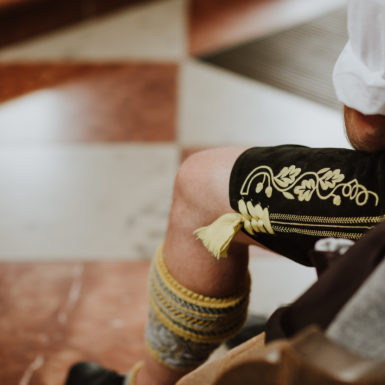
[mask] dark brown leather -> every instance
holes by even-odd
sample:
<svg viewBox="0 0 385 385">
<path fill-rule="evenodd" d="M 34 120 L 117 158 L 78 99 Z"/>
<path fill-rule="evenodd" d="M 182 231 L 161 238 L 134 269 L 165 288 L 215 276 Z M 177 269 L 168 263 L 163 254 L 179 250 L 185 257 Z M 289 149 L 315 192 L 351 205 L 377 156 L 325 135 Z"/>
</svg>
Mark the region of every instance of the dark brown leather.
<svg viewBox="0 0 385 385">
<path fill-rule="evenodd" d="M 320 330 L 314 327 L 310 327 L 291 340 L 283 340 L 272 342 L 266 346 L 262 346 L 263 337 L 258 336 L 228 353 L 224 357 L 203 366 L 181 379 L 177 385 L 239 385 L 322 385 L 340 385 L 344 384 L 359 385 L 385 385 L 385 362 L 379 362 L 363 359 L 345 350 L 326 338 Z"/>
<path fill-rule="evenodd" d="M 276 339 L 290 338 L 308 326 L 316 324 L 325 331 L 337 314 L 363 283 L 372 273 L 385 256 L 385 220 L 369 232 L 343 255 L 335 259 L 325 271 L 320 275 L 319 280 L 294 302 L 275 311 L 269 319 L 266 328 L 266 340 L 270 342 Z"/>
</svg>

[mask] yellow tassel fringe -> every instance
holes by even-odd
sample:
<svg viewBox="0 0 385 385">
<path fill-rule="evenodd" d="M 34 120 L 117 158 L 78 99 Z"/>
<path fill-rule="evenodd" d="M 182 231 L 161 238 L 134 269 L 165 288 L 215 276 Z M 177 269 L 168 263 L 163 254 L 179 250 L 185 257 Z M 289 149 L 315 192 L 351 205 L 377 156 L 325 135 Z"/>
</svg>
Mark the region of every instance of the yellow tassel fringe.
<svg viewBox="0 0 385 385">
<path fill-rule="evenodd" d="M 238 200 L 238 207 L 239 213 L 229 213 L 221 216 L 209 226 L 202 227 L 194 231 L 194 233 L 203 243 L 206 248 L 214 257 L 218 259 L 227 257 L 227 253 L 231 242 L 235 235 L 238 233 L 242 226 L 244 227 L 245 231 L 251 235 L 258 233 L 262 233 L 275 234 L 270 222 L 269 213 L 267 208 L 262 208 L 260 204 L 253 205 L 250 201 L 246 202 L 242 200 Z"/>
<path fill-rule="evenodd" d="M 237 213 L 230 213 L 221 216 L 209 226 L 202 227 L 194 231 L 194 233 L 203 243 L 207 249 L 214 257 L 218 259 L 227 257 L 228 249 L 232 240 L 241 228 L 244 220 L 242 215 Z"/>
</svg>

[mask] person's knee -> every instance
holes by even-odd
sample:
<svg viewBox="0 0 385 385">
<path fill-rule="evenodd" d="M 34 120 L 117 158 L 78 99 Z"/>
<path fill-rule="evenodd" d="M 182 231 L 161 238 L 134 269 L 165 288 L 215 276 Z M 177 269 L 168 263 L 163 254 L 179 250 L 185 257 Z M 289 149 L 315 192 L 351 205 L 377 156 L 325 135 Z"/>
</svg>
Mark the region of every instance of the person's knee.
<svg viewBox="0 0 385 385">
<path fill-rule="evenodd" d="M 184 205 L 190 210 L 196 214 L 203 215 L 211 219 L 231 209 L 229 204 L 228 189 L 229 178 L 233 162 L 225 154 L 230 150 L 222 149 L 215 149 L 198 152 L 188 157 L 181 165 L 176 176 L 174 188 L 174 203 Z M 233 157 L 235 162 L 235 155 Z"/>
<path fill-rule="evenodd" d="M 175 179 L 174 188 L 174 198 L 177 199 L 182 200 L 191 207 L 200 206 L 203 185 L 207 185 L 206 174 L 210 172 L 205 166 L 207 166 L 206 157 L 205 153 L 199 152 L 190 156 L 183 162 L 179 168 Z"/>
</svg>

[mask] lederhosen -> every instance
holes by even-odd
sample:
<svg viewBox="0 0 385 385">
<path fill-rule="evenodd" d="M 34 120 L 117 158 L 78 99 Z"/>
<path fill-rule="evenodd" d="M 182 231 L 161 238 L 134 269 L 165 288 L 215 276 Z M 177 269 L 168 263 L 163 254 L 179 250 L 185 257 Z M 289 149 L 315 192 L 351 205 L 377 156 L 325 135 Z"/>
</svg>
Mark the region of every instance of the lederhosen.
<svg viewBox="0 0 385 385">
<path fill-rule="evenodd" d="M 246 223 L 241 229 L 257 241 L 276 252 L 305 265 L 311 265 L 308 253 L 318 239 L 327 237 L 344 238 L 358 240 L 370 229 L 385 219 L 385 182 L 385 152 L 369 153 L 345 149 L 322 148 L 318 149 L 292 145 L 285 145 L 276 147 L 255 147 L 244 152 L 235 162 L 230 179 L 230 202 L 233 209 L 250 217 L 250 223 Z"/>
<path fill-rule="evenodd" d="M 335 261 L 320 277 L 316 283 L 292 304 L 279 309 L 270 317 L 266 330 L 266 340 L 270 341 L 279 338 L 289 338 L 310 324 L 316 324 L 325 330 L 336 315 L 378 265 L 385 255 L 385 222 L 381 223 L 385 218 L 384 192 L 385 172 L 385 152 L 369 153 L 345 149 L 314 149 L 301 146 L 287 145 L 267 148 L 252 148 L 243 153 L 236 162 L 233 168 L 230 181 L 230 200 L 232 208 L 240 212 L 245 211 L 252 221 L 252 214 L 264 212 L 269 214 L 255 217 L 254 226 L 241 228 L 258 242 L 283 255 L 305 265 L 313 265 L 310 255 L 315 242 L 321 238 L 330 237 L 351 239 L 358 242 L 343 256 L 336 257 Z"/>
</svg>

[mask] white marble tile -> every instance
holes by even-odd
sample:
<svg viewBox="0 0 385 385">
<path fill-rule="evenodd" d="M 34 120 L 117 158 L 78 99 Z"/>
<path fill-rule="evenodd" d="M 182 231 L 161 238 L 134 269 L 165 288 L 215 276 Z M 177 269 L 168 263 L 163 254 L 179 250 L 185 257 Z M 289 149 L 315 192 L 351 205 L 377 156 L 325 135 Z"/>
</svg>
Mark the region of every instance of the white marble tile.
<svg viewBox="0 0 385 385">
<path fill-rule="evenodd" d="M 289 93 L 243 77 L 207 64 L 191 60 L 184 63 L 181 73 L 180 92 L 181 97 L 180 116 L 180 140 L 184 146 L 212 146 L 245 144 L 263 146 L 285 144 L 301 144 L 316 147 L 350 147 L 344 133 L 342 114 L 336 111 Z"/>
<path fill-rule="evenodd" d="M 106 16 L 99 17 L 53 33 L 5 48 L 0 51 L 0 60 L 6 61 L 13 60 L 103 60 L 127 59 L 172 60 L 179 59 L 185 55 L 186 49 L 186 28 L 185 24 L 186 0 L 163 0 L 139 6 L 129 7 L 115 12 Z"/>
<path fill-rule="evenodd" d="M 163 238 L 171 199 L 172 185 L 178 162 L 178 152 L 175 145 L 111 145 L 91 144 L 43 147 L 0 148 L 0 260 L 67 259 L 118 259 L 151 257 L 154 251 Z"/>
<path fill-rule="evenodd" d="M 279 307 L 293 301 L 315 282 L 316 278 L 316 274 L 315 269 L 300 265 L 288 259 L 273 253 L 253 247 L 250 248 L 250 264 L 249 266 L 252 278 L 252 287 L 249 312 L 256 314 L 264 314 L 269 315 Z"/>
</svg>

